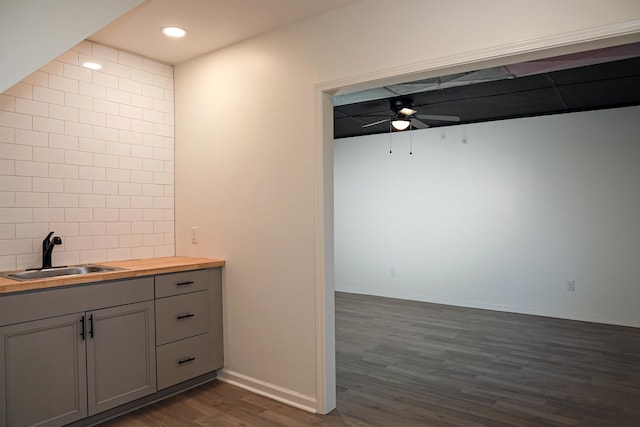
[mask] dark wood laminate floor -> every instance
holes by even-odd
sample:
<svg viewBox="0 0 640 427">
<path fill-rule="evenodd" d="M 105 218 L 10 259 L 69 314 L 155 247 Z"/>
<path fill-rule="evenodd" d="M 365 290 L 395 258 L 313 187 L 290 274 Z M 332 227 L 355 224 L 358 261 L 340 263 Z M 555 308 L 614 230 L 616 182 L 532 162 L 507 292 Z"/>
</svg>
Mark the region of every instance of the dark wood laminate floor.
<svg viewBox="0 0 640 427">
<path fill-rule="evenodd" d="M 640 329 L 463 308 L 342 293 L 336 293 L 336 327 L 338 408 L 327 416 L 314 415 L 219 382 L 213 382 L 102 425 L 106 427 L 141 426 L 482 426 L 551 426 L 640 427 Z"/>
</svg>

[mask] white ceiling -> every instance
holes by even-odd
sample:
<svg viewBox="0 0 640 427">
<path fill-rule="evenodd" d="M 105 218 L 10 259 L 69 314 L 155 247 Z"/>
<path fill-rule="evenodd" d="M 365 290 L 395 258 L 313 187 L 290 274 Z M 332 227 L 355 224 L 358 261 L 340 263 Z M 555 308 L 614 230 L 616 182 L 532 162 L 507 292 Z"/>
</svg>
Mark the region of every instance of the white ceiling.
<svg viewBox="0 0 640 427">
<path fill-rule="evenodd" d="M 361 0 L 146 0 L 146 1 L 88 38 L 92 41 L 131 52 L 169 64 L 175 64 L 221 48 L 273 29 L 293 23 L 318 14 L 342 7 Z M 179 26 L 187 30 L 187 35 L 181 39 L 169 39 L 159 31 L 166 26 Z"/>
</svg>

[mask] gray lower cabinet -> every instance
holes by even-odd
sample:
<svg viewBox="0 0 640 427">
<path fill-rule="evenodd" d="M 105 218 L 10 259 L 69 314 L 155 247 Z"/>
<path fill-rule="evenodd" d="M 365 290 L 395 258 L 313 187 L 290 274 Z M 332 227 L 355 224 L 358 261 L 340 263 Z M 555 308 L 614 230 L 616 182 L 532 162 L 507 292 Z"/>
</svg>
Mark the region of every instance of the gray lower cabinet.
<svg viewBox="0 0 640 427">
<path fill-rule="evenodd" d="M 84 424 L 87 417 L 97 418 L 111 416 L 120 406 L 133 401 L 150 402 L 158 396 L 161 389 L 173 393 L 201 375 L 208 377 L 223 365 L 221 268 L 214 268 L 107 282 L 102 282 L 39 291 L 0 295 L 0 427 L 25 427 L 29 426 L 58 427 L 72 423 Z"/>
<path fill-rule="evenodd" d="M 87 401 L 85 344 L 81 339 L 81 313 L 48 319 L 29 322 L 0 328 L 0 368 L 0 411 L 0 426 L 6 427 L 23 426 L 59 426 L 87 417 Z"/>
<path fill-rule="evenodd" d="M 110 308 L 87 313 L 88 325 L 87 352 L 88 413 L 92 415 L 148 395 L 156 391 L 156 383 L 154 305 L 152 301 Z"/>
</svg>

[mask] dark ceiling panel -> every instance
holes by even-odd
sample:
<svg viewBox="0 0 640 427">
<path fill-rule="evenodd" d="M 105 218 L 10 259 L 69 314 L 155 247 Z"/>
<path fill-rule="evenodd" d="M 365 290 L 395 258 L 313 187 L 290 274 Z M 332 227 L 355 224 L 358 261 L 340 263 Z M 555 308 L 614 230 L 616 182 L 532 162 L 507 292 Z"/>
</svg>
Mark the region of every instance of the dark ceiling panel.
<svg viewBox="0 0 640 427">
<path fill-rule="evenodd" d="M 640 57 L 512 79 L 506 79 L 411 94 L 415 109 L 421 114 L 456 115 L 461 117 L 461 123 L 424 121 L 433 127 L 561 113 L 576 111 L 634 105 L 640 105 Z M 334 137 L 339 138 L 389 132 L 388 123 L 365 128 L 361 126 L 393 115 L 388 98 L 334 107 Z"/>
</svg>

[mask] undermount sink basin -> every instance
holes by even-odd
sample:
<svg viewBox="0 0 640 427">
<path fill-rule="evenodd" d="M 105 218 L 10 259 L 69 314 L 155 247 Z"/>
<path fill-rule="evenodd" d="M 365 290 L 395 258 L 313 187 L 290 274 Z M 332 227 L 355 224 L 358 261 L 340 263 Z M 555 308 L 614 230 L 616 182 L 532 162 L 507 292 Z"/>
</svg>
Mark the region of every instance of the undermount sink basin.
<svg viewBox="0 0 640 427">
<path fill-rule="evenodd" d="M 94 265 L 84 265 L 80 266 L 58 267 L 47 269 L 31 270 L 2 274 L 2 276 L 12 279 L 22 281 L 32 280 L 64 276 L 88 274 L 93 273 L 107 272 L 119 270 L 118 268 Z"/>
</svg>

